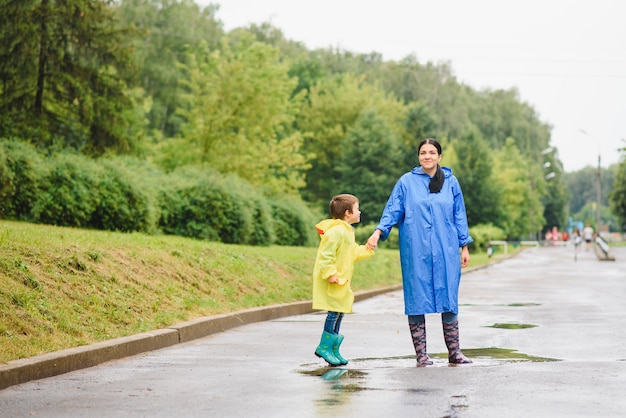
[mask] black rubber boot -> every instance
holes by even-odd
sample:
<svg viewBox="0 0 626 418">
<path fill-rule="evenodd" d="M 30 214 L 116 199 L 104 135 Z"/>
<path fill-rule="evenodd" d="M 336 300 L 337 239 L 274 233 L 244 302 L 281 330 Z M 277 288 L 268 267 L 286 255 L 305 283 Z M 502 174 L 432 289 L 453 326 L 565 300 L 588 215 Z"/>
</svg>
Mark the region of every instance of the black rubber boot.
<svg viewBox="0 0 626 418">
<path fill-rule="evenodd" d="M 458 321 L 447 323 L 443 321 L 443 330 L 445 342 L 448 350 L 449 356 L 449 364 L 469 364 L 473 362 L 465 357 L 461 351 L 459 341 L 459 336 Z"/>
<path fill-rule="evenodd" d="M 426 336 L 425 323 L 418 324 L 409 324 L 410 331 L 417 358 L 417 362 L 418 366 L 432 365 L 433 363 L 427 354 L 426 341 Z"/>
</svg>

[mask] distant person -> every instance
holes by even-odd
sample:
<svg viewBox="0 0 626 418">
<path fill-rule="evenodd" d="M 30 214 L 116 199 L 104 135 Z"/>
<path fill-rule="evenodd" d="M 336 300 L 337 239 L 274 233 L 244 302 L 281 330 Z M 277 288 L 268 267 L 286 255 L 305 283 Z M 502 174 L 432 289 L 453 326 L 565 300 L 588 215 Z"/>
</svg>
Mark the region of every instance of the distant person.
<svg viewBox="0 0 626 418">
<path fill-rule="evenodd" d="M 582 237 L 581 232 L 578 227 L 574 227 L 573 233 L 572 234 L 572 238 L 576 247 L 580 246 L 580 245 L 582 241 Z"/>
<path fill-rule="evenodd" d="M 465 204 L 460 185 L 450 168 L 439 166 L 442 156 L 441 144 L 434 139 L 428 138 L 420 142 L 418 150 L 419 165 L 399 178 L 392 191 L 376 229 L 368 240 L 368 247 L 375 248 L 379 241 L 387 238 L 393 226 L 397 225 L 399 229 L 400 258 L 403 280 L 405 312 L 407 316 L 418 365 L 423 366 L 434 364 L 427 354 L 426 341 L 425 314 L 441 313 L 444 337 L 448 352 L 448 359 L 451 364 L 473 363 L 461 353 L 459 344 L 458 295 L 461 276 L 461 267 L 466 267 L 470 260 L 468 246 L 473 240 L 469 234 Z"/>
<path fill-rule="evenodd" d="M 582 234 L 580 230 L 577 226 L 575 226 L 572 233 L 572 237 L 571 237 L 574 244 L 575 257 L 575 261 L 577 261 L 578 253 L 583 240 L 582 238 Z"/>
<path fill-rule="evenodd" d="M 315 351 L 315 355 L 322 358 L 332 366 L 346 365 L 349 361 L 340 354 L 339 349 L 344 339 L 340 332 L 341 323 L 345 313 L 352 313 L 354 298 L 351 283 L 355 262 L 373 256 L 375 250 L 356 244 L 353 224 L 360 222 L 359 199 L 350 194 L 340 194 L 332 198 L 329 205 L 331 219 L 323 220 L 315 226 L 321 238 L 314 267 L 313 278 L 313 309 L 328 311 L 320 343 Z"/>
<path fill-rule="evenodd" d="M 585 242 L 585 247 L 587 252 L 591 247 L 594 235 L 594 229 L 589 225 L 591 224 L 587 224 L 583 230 L 583 238 Z"/>
<path fill-rule="evenodd" d="M 553 226 L 552 231 L 552 243 L 555 247 L 560 238 L 560 234 L 557 227 L 555 226 Z"/>
</svg>

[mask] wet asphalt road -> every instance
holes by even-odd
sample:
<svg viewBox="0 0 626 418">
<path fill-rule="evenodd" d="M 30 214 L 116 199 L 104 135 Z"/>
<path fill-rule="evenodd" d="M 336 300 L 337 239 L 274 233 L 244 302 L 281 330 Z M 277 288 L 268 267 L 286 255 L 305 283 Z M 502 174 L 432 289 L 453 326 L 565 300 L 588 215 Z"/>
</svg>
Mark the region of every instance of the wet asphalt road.
<svg viewBox="0 0 626 418">
<path fill-rule="evenodd" d="M 528 249 L 515 257 L 492 266 L 463 275 L 460 299 L 461 345 L 465 354 L 475 361 L 472 365 L 448 366 L 439 315 L 427 316 L 428 351 L 436 364 L 423 368 L 417 368 L 403 307 L 401 291 L 391 292 L 355 304 L 355 314 L 346 316 L 341 327 L 345 337 L 342 353 L 352 361 L 342 368 L 328 368 L 312 354 L 322 330 L 325 313 L 294 316 L 243 326 L 187 343 L 0 390 L 0 417 L 346 417 L 626 417 L 626 330 L 626 247 L 611 250 L 617 261 L 599 261 L 593 252 L 582 251 L 575 263 L 572 246 Z"/>
</svg>

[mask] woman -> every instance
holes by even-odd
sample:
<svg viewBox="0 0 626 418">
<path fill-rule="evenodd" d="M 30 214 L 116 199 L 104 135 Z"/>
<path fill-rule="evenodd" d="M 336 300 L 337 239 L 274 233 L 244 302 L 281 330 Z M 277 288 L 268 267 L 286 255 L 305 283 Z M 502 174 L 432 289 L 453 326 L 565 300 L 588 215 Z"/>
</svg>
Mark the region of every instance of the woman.
<svg viewBox="0 0 626 418">
<path fill-rule="evenodd" d="M 405 307 L 418 364 L 422 366 L 434 364 L 427 355 L 426 344 L 425 314 L 441 313 L 445 340 L 451 365 L 471 363 L 462 353 L 459 346 L 458 317 L 458 293 L 462 268 L 469 264 L 470 258 L 467 245 L 473 241 L 469 233 L 465 205 L 459 182 L 450 169 L 439 165 L 441 158 L 441 145 L 434 139 L 428 138 L 421 142 L 418 149 L 419 166 L 402 176 L 394 187 L 375 231 L 368 240 L 368 248 L 375 249 L 379 240 L 386 240 L 393 225 L 399 225 L 400 251 Z"/>
</svg>

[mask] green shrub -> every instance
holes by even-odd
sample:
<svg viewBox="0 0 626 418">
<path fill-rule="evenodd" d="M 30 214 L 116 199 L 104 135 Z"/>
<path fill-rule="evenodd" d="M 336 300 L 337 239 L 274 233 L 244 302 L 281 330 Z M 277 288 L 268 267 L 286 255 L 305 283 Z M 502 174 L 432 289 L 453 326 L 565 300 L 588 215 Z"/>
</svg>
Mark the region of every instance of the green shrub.
<svg viewBox="0 0 626 418">
<path fill-rule="evenodd" d="M 31 211 L 40 192 L 40 179 L 45 169 L 42 157 L 32 145 L 18 140 L 2 139 L 0 143 L 0 216 L 7 218 L 21 220 L 32 220 Z"/>
<path fill-rule="evenodd" d="M 292 246 L 314 246 L 318 244 L 317 233 L 315 229 L 315 224 L 321 220 L 322 216 L 313 212 L 302 200 L 290 197 L 284 197 L 282 198 L 275 198 L 271 200 L 272 212 L 272 217 L 274 224 L 274 231 L 277 245 Z"/>
<path fill-rule="evenodd" d="M 158 224 L 164 233 L 227 243 L 254 245 L 279 245 L 310 246 L 314 242 L 316 217 L 303 201 L 295 197 L 286 196 L 269 198 L 246 181 L 234 176 L 224 176 L 208 170 L 186 168 L 170 174 L 168 185 L 160 191 L 161 216 Z"/>
<path fill-rule="evenodd" d="M 76 155 L 60 155 L 49 162 L 49 168 L 42 178 L 42 191 L 37 197 L 32 211 L 35 221 L 42 223 L 63 226 L 85 227 L 89 225 L 90 220 L 98 202 L 96 193 L 98 182 L 96 174 L 97 166 L 92 160 Z"/>
<path fill-rule="evenodd" d="M 474 241 L 470 246 L 470 249 L 475 251 L 477 250 L 482 251 L 486 251 L 489 245 L 489 241 L 494 240 L 504 240 L 506 237 L 506 233 L 501 229 L 491 224 L 481 224 L 470 227 L 470 234 Z"/>
<path fill-rule="evenodd" d="M 158 224 L 163 206 L 159 201 L 163 196 L 163 190 L 168 188 L 168 184 L 172 182 L 174 178 L 163 171 L 157 166 L 150 161 L 134 157 L 124 156 L 118 156 L 107 162 L 118 170 L 128 182 L 141 191 L 142 196 L 147 200 L 148 211 L 147 215 L 149 228 L 146 232 L 151 233 L 161 233 Z"/>
<path fill-rule="evenodd" d="M 0 147 L 0 217 L 6 217 L 7 215 L 11 216 L 11 205 L 14 193 L 14 176 L 10 166 L 9 165 L 5 152 L 4 147 Z"/>
<path fill-rule="evenodd" d="M 272 245 L 275 241 L 275 236 L 273 226 L 273 221 L 271 217 L 271 207 L 265 197 L 258 197 L 253 199 L 251 208 L 252 212 L 253 228 L 252 234 L 250 238 L 249 244 L 254 245 Z"/>
<path fill-rule="evenodd" d="M 246 241 L 241 243 L 252 245 L 270 245 L 275 242 L 274 223 L 272 217 L 272 209 L 267 197 L 263 195 L 261 191 L 246 181 L 234 175 L 223 177 L 221 181 L 235 197 L 250 213 L 249 219 L 251 223 L 247 228 L 249 235 Z"/>
<path fill-rule="evenodd" d="M 0 147 L 0 216 L 61 226 L 84 227 L 106 230 L 163 233 L 234 244 L 311 246 L 319 243 L 314 226 L 322 217 L 309 208 L 298 196 L 268 196 L 239 177 L 221 175 L 210 170 L 188 167 L 168 174 L 146 161 L 128 157 L 117 157 L 95 160 L 79 154 L 58 154 L 45 158 L 31 145 L 17 141 L 3 140 Z"/>
<path fill-rule="evenodd" d="M 102 161 L 97 173 L 98 177 L 97 188 L 93 191 L 96 195 L 96 205 L 87 226 L 98 229 L 127 232 L 135 231 L 148 232 L 153 230 L 154 217 L 149 196 L 139 184 L 133 182 L 134 178 L 124 168 L 116 166 L 113 161 Z"/>
<path fill-rule="evenodd" d="M 222 178 L 209 172 L 196 171 L 195 182 L 188 178 L 189 172 L 184 173 L 182 177 L 187 177 L 182 181 L 174 182 L 162 191 L 163 196 L 161 200 L 163 205 L 160 225 L 164 233 L 227 243 L 246 243 L 251 240 L 252 232 L 252 212 L 246 202 L 238 199 L 236 194 Z"/>
</svg>

